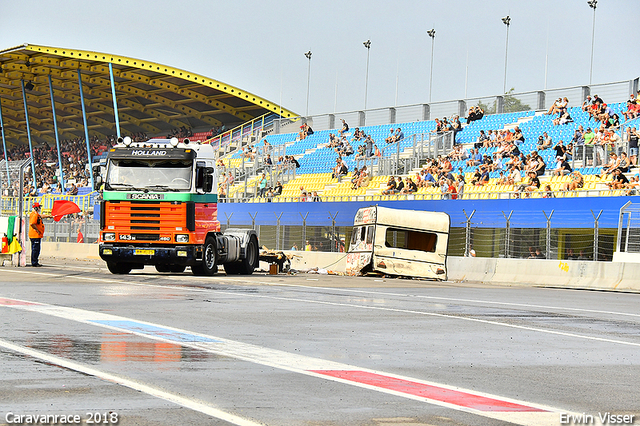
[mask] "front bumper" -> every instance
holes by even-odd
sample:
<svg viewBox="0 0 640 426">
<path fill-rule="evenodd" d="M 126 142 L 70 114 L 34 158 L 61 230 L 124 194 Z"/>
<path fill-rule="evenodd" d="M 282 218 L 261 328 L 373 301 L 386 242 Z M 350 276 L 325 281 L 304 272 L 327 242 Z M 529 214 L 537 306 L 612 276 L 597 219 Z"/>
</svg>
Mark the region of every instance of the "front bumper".
<svg viewBox="0 0 640 426">
<path fill-rule="evenodd" d="M 99 245 L 99 255 L 103 260 L 121 263 L 129 263 L 149 265 L 167 264 L 168 265 L 183 265 L 187 266 L 196 264 L 198 260 L 202 258 L 202 252 L 195 246 L 155 246 L 151 247 L 147 246 L 123 245 L 104 244 Z"/>
</svg>

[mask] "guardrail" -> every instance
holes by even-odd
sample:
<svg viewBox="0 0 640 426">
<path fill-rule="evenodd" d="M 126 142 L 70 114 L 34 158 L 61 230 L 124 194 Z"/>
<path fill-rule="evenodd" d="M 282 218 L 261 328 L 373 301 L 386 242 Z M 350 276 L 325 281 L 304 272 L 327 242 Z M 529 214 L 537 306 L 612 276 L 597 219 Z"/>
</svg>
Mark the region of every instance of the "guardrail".
<svg viewBox="0 0 640 426">
<path fill-rule="evenodd" d="M 29 213 L 32 207 L 33 203 L 38 202 L 42 205 L 42 212 L 49 213 L 53 207 L 54 200 L 65 200 L 72 201 L 78 205 L 83 213 L 92 211 L 98 194 L 95 190 L 87 194 L 81 195 L 44 194 L 36 197 L 28 196 L 23 198 L 23 215 Z M 0 210 L 1 214 L 6 216 L 13 215 L 19 215 L 19 197 L 0 197 Z"/>
</svg>

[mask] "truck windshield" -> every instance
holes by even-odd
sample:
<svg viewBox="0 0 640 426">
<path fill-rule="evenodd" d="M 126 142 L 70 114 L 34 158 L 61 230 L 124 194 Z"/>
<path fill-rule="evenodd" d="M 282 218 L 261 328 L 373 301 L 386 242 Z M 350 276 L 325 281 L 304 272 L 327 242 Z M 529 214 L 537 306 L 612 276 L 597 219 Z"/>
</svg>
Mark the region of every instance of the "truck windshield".
<svg viewBox="0 0 640 426">
<path fill-rule="evenodd" d="M 189 191 L 191 186 L 192 161 L 170 161 L 162 160 L 156 161 L 152 160 L 146 161 L 117 159 L 110 161 L 105 188 L 109 190 L 142 190 L 147 189 L 153 191 Z"/>
</svg>

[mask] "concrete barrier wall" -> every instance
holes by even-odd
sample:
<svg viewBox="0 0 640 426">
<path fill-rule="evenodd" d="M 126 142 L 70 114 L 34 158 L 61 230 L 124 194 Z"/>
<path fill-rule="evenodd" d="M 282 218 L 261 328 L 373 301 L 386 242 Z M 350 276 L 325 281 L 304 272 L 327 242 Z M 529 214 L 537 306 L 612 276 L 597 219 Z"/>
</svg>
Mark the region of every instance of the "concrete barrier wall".
<svg viewBox="0 0 640 426">
<path fill-rule="evenodd" d="M 63 242 L 42 242 L 41 257 L 46 257 L 51 256 L 69 259 L 100 259 L 98 249 L 98 244 L 69 243 Z M 28 243 L 27 248 L 30 252 L 30 243 Z"/>
<path fill-rule="evenodd" d="M 468 281 L 507 285 L 511 284 L 582 289 L 626 291 L 640 292 L 640 263 L 544 260 L 480 258 L 471 258 L 448 256 L 448 280 L 463 282 Z M 284 251 L 291 256 L 292 269 L 305 270 L 316 268 L 339 272 L 346 271 L 346 253 L 338 253 L 294 251 Z M 46 242 L 43 245 L 42 256 L 51 256 L 75 259 L 99 259 L 97 244 L 59 243 Z"/>
</svg>

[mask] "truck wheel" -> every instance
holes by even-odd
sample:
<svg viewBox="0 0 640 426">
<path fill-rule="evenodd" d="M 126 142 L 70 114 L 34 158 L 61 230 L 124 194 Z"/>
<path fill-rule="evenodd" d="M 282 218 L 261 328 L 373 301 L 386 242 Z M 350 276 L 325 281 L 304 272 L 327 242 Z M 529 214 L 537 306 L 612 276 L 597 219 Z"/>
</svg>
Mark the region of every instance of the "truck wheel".
<svg viewBox="0 0 640 426">
<path fill-rule="evenodd" d="M 107 266 L 110 272 L 114 274 L 127 274 L 131 271 L 132 267 L 129 265 L 125 263 L 109 262 L 107 262 Z"/>
<path fill-rule="evenodd" d="M 256 267 L 258 266 L 259 258 L 257 237 L 252 236 L 247 245 L 245 258 L 237 262 L 226 264 L 224 265 L 226 273 L 229 275 L 235 275 L 239 274 L 244 275 L 251 275 Z"/>
<path fill-rule="evenodd" d="M 213 237 L 207 237 L 204 244 L 202 260 L 200 264 L 194 265 L 191 267 L 193 275 L 210 276 L 214 275 L 217 271 L 217 251 L 215 241 Z"/>
</svg>

